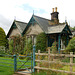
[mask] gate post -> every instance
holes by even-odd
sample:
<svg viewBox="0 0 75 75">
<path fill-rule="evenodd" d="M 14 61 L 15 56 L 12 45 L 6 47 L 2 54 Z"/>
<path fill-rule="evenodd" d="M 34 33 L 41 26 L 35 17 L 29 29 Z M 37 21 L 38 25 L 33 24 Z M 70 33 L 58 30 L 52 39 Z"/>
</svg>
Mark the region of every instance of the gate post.
<svg viewBox="0 0 75 75">
<path fill-rule="evenodd" d="M 35 65 L 35 45 L 33 45 L 33 72 L 35 72 L 35 67 L 34 69 Z"/>
<path fill-rule="evenodd" d="M 13 55 L 14 59 L 14 73 L 17 69 L 17 56 L 15 55 Z"/>
<path fill-rule="evenodd" d="M 31 55 L 31 73 L 32 71 L 32 67 L 33 69 L 32 62 L 32 52 Z"/>
</svg>

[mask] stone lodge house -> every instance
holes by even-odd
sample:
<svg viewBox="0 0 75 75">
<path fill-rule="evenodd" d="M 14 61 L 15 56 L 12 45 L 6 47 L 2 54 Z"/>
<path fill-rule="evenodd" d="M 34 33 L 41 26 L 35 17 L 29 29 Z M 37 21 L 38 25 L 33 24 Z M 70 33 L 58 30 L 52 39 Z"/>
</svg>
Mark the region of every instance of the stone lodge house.
<svg viewBox="0 0 75 75">
<path fill-rule="evenodd" d="M 47 46 L 50 47 L 51 47 L 53 42 L 56 41 L 58 44 L 58 49 L 59 53 L 61 49 L 62 51 L 68 43 L 70 38 L 68 37 L 73 34 L 71 32 L 71 31 L 67 23 L 68 22 L 60 23 L 59 22 L 59 16 L 58 18 L 59 12 L 57 12 L 57 6 L 54 10 L 54 7 L 51 14 L 51 20 L 40 17 L 33 14 L 29 22 L 27 23 L 22 22 L 14 20 L 13 24 L 12 24 L 10 29 L 7 35 L 7 38 L 10 39 L 11 37 L 11 36 L 15 35 L 16 37 L 17 34 L 21 36 L 23 36 L 25 33 L 28 39 L 30 36 L 32 39 L 33 44 L 37 43 L 36 42 L 36 37 L 39 33 L 44 32 L 45 32 L 45 33 L 47 36 L 48 37 L 47 42 Z"/>
</svg>

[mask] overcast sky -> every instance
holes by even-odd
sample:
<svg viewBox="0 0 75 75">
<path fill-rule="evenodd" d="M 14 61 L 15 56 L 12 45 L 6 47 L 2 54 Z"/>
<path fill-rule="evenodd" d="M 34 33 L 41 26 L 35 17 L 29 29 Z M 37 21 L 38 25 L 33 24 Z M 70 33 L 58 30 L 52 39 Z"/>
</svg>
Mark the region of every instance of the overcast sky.
<svg viewBox="0 0 75 75">
<path fill-rule="evenodd" d="M 50 13 L 52 12 L 52 8 L 58 7 L 56 8 L 58 8 L 59 16 L 59 21 L 62 22 L 60 23 L 65 22 L 65 16 L 67 19 L 68 25 L 69 23 L 71 27 L 74 27 L 75 25 L 75 0 L 0 0 L 0 27 L 2 27 L 5 31 L 6 33 L 6 35 L 11 26 L 14 20 L 15 19 L 20 21 L 27 22 L 29 21 L 33 13 L 33 9 L 34 11 L 34 15 L 40 16 L 48 19 L 51 19 L 51 17 Z"/>
</svg>

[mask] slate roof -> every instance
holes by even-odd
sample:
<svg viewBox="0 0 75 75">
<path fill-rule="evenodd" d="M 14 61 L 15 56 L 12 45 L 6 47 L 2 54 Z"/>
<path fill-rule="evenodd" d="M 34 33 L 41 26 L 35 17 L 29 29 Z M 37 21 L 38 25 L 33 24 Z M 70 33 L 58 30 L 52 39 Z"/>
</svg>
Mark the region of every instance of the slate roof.
<svg viewBox="0 0 75 75">
<path fill-rule="evenodd" d="M 14 21 L 7 35 L 7 39 L 8 38 L 12 29 L 14 23 L 15 23 L 21 34 L 22 33 L 23 33 L 24 30 L 27 24 L 27 23 L 19 21 L 14 20 Z"/>
<path fill-rule="evenodd" d="M 48 22 L 51 21 L 51 20 L 39 17 L 34 15 L 33 18 L 34 16 L 34 18 L 43 30 L 46 34 L 58 33 L 63 32 L 61 31 L 65 28 L 66 24 L 64 24 L 52 25 Z"/>
<path fill-rule="evenodd" d="M 21 33 L 23 32 L 26 27 L 27 23 L 18 21 L 15 21 L 15 23 Z"/>
<path fill-rule="evenodd" d="M 46 34 L 48 31 L 48 26 L 50 25 L 49 22 L 50 20 L 40 17 L 33 15 L 33 17 L 37 22 Z"/>
<path fill-rule="evenodd" d="M 32 15 L 32 18 L 35 19 L 35 20 L 39 25 L 43 31 L 47 34 L 60 33 L 62 32 L 66 25 L 65 23 L 61 23 L 60 25 L 60 23 L 57 25 L 51 25 L 51 20 L 47 19 L 34 15 Z M 20 33 L 24 33 L 27 28 L 29 24 L 28 22 L 28 24 L 23 22 L 18 21 L 14 21 L 16 25 L 20 32 Z M 8 31 L 7 37 L 9 34 L 9 33 Z M 9 31 L 11 30 L 11 27 L 10 30 Z M 29 20 L 29 22 L 30 22 L 30 21 Z"/>
<path fill-rule="evenodd" d="M 67 25 L 65 24 L 58 24 L 60 25 L 55 25 L 48 27 L 48 34 L 57 33 L 61 33 L 65 27 Z"/>
</svg>

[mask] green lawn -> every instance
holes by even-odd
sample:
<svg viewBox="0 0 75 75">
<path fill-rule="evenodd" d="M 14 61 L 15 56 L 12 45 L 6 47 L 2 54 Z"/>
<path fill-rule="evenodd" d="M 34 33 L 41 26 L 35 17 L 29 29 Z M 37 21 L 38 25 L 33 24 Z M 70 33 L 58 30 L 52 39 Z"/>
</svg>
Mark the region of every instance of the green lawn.
<svg viewBox="0 0 75 75">
<path fill-rule="evenodd" d="M 69 74 L 57 72 L 52 71 L 48 70 L 50 71 L 44 70 L 40 70 L 40 72 L 38 73 L 36 72 L 31 74 L 34 75 L 67 75 Z"/>
<path fill-rule="evenodd" d="M 10 68 L 15 66 L 14 65 L 13 62 L 14 64 L 13 58 L 9 57 L 0 57 L 0 65 L 10 66 L 8 67 L 0 66 L 0 75 L 13 75 L 14 71 L 14 68 Z M 48 71 L 40 71 L 40 73 L 39 74 L 36 72 L 31 75 L 49 75 L 49 74 L 52 75 L 64 75 L 62 74 L 66 75 L 68 74 L 62 73 L 58 73 L 56 74 L 56 72 Z M 62 70 L 66 70 L 69 71 L 69 66 L 55 65 L 57 66 L 54 65 L 51 67 L 53 68 L 53 66 L 56 67 L 58 67 L 58 68 Z M 22 65 L 24 62 L 17 62 L 18 66 L 17 67 L 18 68 L 20 68 L 21 66 L 18 65 Z M 67 59 L 63 59 L 62 62 L 69 62 L 69 58 L 65 58 Z M 17 57 L 17 61 L 18 60 L 26 61 L 28 59 L 23 59 L 25 58 L 21 59 L 23 58 L 19 59 Z M 31 65 L 31 62 L 29 62 L 24 65 Z M 75 66 L 73 66 L 73 70 L 75 73 Z M 45 62 L 44 67 L 46 65 L 47 68 L 47 64 Z M 13 63 L 11 64 L 5 64 L 7 63 Z M 75 57 L 74 59 L 74 64 L 75 62 Z M 24 66 L 21 68 L 25 68 L 25 66 Z M 3 60 L 3 59 L 7 59 L 8 60 Z M 12 61 L 10 61 L 11 58 Z M 1 63 L 2 61 L 3 63 Z M 6 63 L 4 63 L 4 62 L 5 62 Z"/>
<path fill-rule="evenodd" d="M 13 61 L 8 60 L 10 59 L 14 60 L 12 58 L 2 57 L 0 57 L 0 65 L 6 65 L 4 66 L 0 66 L 0 75 L 12 75 L 14 73 L 14 69 L 10 67 L 14 67 L 13 64 L 12 66 L 13 62 Z M 9 59 L 7 60 L 1 60 L 3 59 Z M 7 63 L 12 63 L 12 64 L 5 64 Z M 9 67 L 7 67 L 8 65 Z M 6 66 L 6 67 L 5 68 L 5 66 Z"/>
<path fill-rule="evenodd" d="M 0 57 L 0 75 L 12 75 L 14 73 L 14 68 L 11 68 L 11 67 L 14 67 L 14 59 L 9 57 Z M 17 60 L 21 60 L 21 61 L 17 62 L 17 69 L 21 67 L 20 65 L 22 65 L 24 62 L 21 62 L 21 61 L 26 61 L 26 59 L 17 59 Z M 31 62 L 27 62 L 25 65 L 31 65 Z M 12 63 L 12 64 L 6 64 L 6 63 Z M 27 68 L 24 66 L 22 68 Z M 3 60 L 3 59 L 7 59 L 7 60 Z M 1 65 L 4 65 L 4 66 L 1 66 Z M 9 66 L 8 68 L 7 66 Z M 11 59 L 11 60 L 10 60 Z M 6 67 L 5 66 L 6 66 Z M 28 67 L 28 66 L 27 67 Z"/>
<path fill-rule="evenodd" d="M 11 75 L 15 72 L 10 68 L 6 67 L 1 67 L 0 65 L 0 75 Z"/>
</svg>

